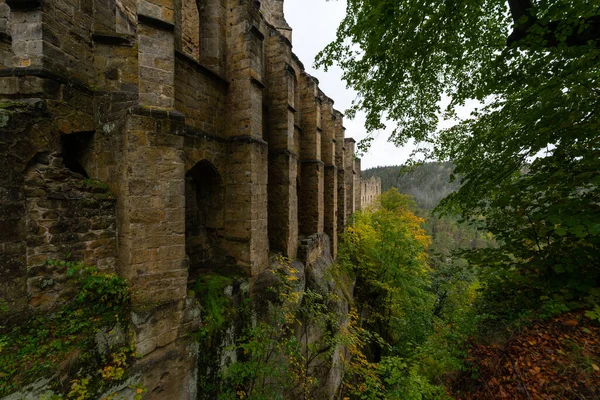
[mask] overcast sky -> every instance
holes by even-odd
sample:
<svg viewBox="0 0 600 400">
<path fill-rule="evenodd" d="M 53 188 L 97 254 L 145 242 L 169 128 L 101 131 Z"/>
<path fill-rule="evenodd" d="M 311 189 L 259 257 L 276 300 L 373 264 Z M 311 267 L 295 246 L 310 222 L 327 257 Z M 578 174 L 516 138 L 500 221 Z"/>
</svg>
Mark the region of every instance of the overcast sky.
<svg viewBox="0 0 600 400">
<path fill-rule="evenodd" d="M 348 108 L 355 97 L 355 93 L 347 88 L 341 77 L 341 71 L 337 68 L 332 68 L 327 72 L 313 69 L 315 55 L 335 38 L 336 29 L 345 14 L 346 0 L 285 0 L 284 5 L 286 20 L 293 29 L 293 50 L 304 64 L 308 73 L 319 79 L 321 89 L 336 102 L 334 107 L 343 113 Z M 387 142 L 388 134 L 381 132 L 377 136 L 368 154 L 364 155 L 362 159 L 362 169 L 386 165 L 398 165 L 404 163 L 412 149 L 408 148 L 398 148 Z M 357 114 L 354 120 L 345 119 L 344 124 L 347 129 L 345 137 L 353 137 L 358 141 L 366 136 L 364 128 L 364 114 Z"/>
</svg>

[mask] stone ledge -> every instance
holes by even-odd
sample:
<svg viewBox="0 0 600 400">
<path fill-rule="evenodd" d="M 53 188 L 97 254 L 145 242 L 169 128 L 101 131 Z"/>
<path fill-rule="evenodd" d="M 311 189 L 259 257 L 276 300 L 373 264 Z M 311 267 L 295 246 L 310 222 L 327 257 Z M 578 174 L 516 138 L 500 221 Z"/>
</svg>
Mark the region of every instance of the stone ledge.
<svg viewBox="0 0 600 400">
<path fill-rule="evenodd" d="M 0 69 L 0 77 L 26 77 L 31 76 L 48 79 L 71 86 L 88 93 L 89 94 L 93 94 L 94 92 L 91 88 L 82 82 L 76 79 L 63 76 L 46 68 L 34 67 L 23 67 L 17 68 Z"/>
<path fill-rule="evenodd" d="M 199 72 L 207 77 L 212 78 L 218 81 L 218 82 L 228 88 L 230 84 L 226 78 L 206 67 L 193 58 L 186 54 L 178 50 L 175 50 L 175 58 L 185 62 L 194 68 Z"/>
<path fill-rule="evenodd" d="M 222 239 L 233 242 L 240 243 L 249 243 L 251 239 L 247 238 L 238 237 L 230 236 L 222 236 Z"/>
<path fill-rule="evenodd" d="M 238 136 L 230 138 L 231 143 L 254 143 L 259 144 L 264 146 L 268 146 L 268 143 L 262 139 L 250 137 L 251 136 Z"/>
<path fill-rule="evenodd" d="M 299 162 L 303 164 L 313 164 L 324 165 L 324 162 L 320 160 L 300 160 Z"/>
<path fill-rule="evenodd" d="M 265 37 L 263 33 L 260 30 L 255 24 L 252 24 L 249 29 L 249 32 L 253 33 L 259 40 L 263 41 Z"/>
<path fill-rule="evenodd" d="M 278 30 L 283 28 L 281 28 L 275 27 L 271 25 L 270 26 L 278 36 L 281 41 L 282 42 L 291 49 L 293 46 L 290 40 Z M 291 33 L 291 31 L 293 30 L 289 29 Z"/>
<path fill-rule="evenodd" d="M 185 115 L 178 111 L 174 110 L 168 110 L 152 108 L 144 106 L 138 105 L 139 106 L 132 107 L 128 110 L 129 114 L 151 117 L 159 119 L 168 119 L 178 121 L 185 121 Z"/>
<path fill-rule="evenodd" d="M 295 70 L 290 64 L 286 63 L 285 64 L 285 70 L 291 74 L 296 78 L 296 72 Z"/>
<path fill-rule="evenodd" d="M 266 87 L 266 85 L 262 82 L 256 78 L 255 77 L 251 77 L 250 79 L 252 84 L 258 87 L 259 89 L 264 90 Z"/>
<path fill-rule="evenodd" d="M 95 44 L 114 46 L 130 47 L 134 46 L 135 37 L 133 35 L 112 33 L 92 33 L 92 39 Z"/>
<path fill-rule="evenodd" d="M 306 77 L 310 84 L 313 84 L 317 86 L 320 84 L 320 81 L 315 77 L 311 75 L 307 72 L 304 69 L 301 73 L 301 75 Z M 316 99 L 318 100 L 318 96 Z"/>
<path fill-rule="evenodd" d="M 274 156 L 281 156 L 281 155 L 292 158 L 296 158 L 298 157 L 296 153 L 290 150 L 286 149 L 275 149 L 273 150 L 269 150 L 269 154 L 273 155 Z"/>
<path fill-rule="evenodd" d="M 171 32 L 175 32 L 175 25 L 169 22 L 164 21 L 147 15 L 142 14 L 138 14 L 138 22 L 142 23 L 146 25 L 151 26 L 158 29 Z"/>
<path fill-rule="evenodd" d="M 184 128 L 184 135 L 191 136 L 195 138 L 205 139 L 222 143 L 229 143 L 230 141 L 228 138 L 208 133 L 193 127 L 186 125 Z"/>
</svg>

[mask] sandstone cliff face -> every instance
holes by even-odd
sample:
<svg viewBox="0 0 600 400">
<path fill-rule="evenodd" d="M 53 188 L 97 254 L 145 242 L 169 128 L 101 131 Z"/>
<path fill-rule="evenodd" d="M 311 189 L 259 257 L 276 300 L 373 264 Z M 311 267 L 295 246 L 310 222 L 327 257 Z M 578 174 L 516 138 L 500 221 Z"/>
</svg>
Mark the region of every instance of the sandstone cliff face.
<svg viewBox="0 0 600 400">
<path fill-rule="evenodd" d="M 196 399 L 198 346 L 190 334 L 202 324 L 198 300 L 189 290 L 203 274 L 235 270 L 252 286 L 269 266 L 270 251 L 303 263 L 306 286 L 331 294 L 337 290 L 322 274 L 336 257 L 338 236 L 351 213 L 360 208 L 359 164 L 354 159 L 352 145 L 344 140 L 343 115 L 333 108 L 333 101 L 319 90 L 317 80 L 307 74 L 291 48 L 291 31 L 283 15 L 283 1 L 191 0 L 0 0 L 0 299 L 8 305 L 6 316 L 13 320 L 54 307 L 70 298 L 61 270 L 43 264 L 44 259 L 69 256 L 127 278 L 133 292 L 131 322 L 138 359 L 132 371 L 148 390 L 145 399 Z M 330 396 L 341 379 L 333 366 L 322 396 Z M 317 329 L 306 333 L 312 343 L 320 339 Z M 348 307 L 342 303 L 334 305 L 342 316 Z"/>
</svg>

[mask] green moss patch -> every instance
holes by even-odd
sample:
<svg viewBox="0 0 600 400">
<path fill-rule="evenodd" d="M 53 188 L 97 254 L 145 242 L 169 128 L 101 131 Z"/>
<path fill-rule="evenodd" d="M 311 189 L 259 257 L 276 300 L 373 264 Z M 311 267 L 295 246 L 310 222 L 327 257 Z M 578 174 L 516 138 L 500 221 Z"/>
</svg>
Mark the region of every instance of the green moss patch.
<svg viewBox="0 0 600 400">
<path fill-rule="evenodd" d="M 63 393 L 69 398 L 87 399 L 127 378 L 127 366 L 134 354 L 127 331 L 126 317 L 129 306 L 129 292 L 126 282 L 116 275 L 102 272 L 75 262 L 49 261 L 49 264 L 67 267 L 68 274 L 77 287 L 77 297 L 53 312 L 37 313 L 12 326 L 0 327 L 0 397 L 10 394 L 42 378 L 51 378 L 50 389 L 57 393 Z"/>
</svg>

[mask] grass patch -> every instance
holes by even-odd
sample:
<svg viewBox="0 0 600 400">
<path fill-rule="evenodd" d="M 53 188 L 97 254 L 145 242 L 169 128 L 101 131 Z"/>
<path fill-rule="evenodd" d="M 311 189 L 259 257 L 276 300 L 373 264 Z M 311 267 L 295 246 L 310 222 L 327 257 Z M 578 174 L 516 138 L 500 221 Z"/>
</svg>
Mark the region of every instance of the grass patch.
<svg viewBox="0 0 600 400">
<path fill-rule="evenodd" d="M 235 277 L 221 275 L 213 273 L 207 273 L 198 277 L 193 289 L 195 294 L 199 300 L 203 311 L 202 326 L 198 334 L 200 340 L 215 334 L 225 323 L 234 311 L 230 299 L 225 293 L 225 289 L 233 284 Z"/>
</svg>

